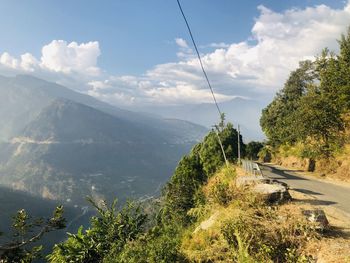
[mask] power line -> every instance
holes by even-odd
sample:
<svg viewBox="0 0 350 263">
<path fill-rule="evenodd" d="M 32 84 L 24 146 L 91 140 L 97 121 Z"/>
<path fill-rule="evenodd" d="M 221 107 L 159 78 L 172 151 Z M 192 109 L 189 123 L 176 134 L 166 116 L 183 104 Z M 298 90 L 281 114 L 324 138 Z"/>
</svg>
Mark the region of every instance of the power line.
<svg viewBox="0 0 350 263">
<path fill-rule="evenodd" d="M 198 50 L 197 46 L 192 33 L 191 29 L 184 13 L 181 5 L 179 0 L 177 0 L 178 6 L 180 10 L 187 27 L 189 33 L 193 44 L 196 51 L 199 62 L 203 73 L 207 82 L 207 83 L 212 95 L 212 97 L 216 106 L 217 110 L 219 114 L 220 120 L 222 120 L 222 114 L 218 104 L 214 93 L 208 77 L 203 65 L 200 54 Z M 215 125 L 216 129 L 216 133 L 220 147 L 222 151 L 223 156 L 225 161 L 226 166 L 228 166 L 228 162 L 226 156 L 223 146 L 222 142 L 219 135 L 219 129 L 217 125 Z"/>
<path fill-rule="evenodd" d="M 195 41 L 190 27 L 186 18 L 179 0 L 177 0 L 178 5 L 182 15 L 185 22 L 191 38 L 193 44 L 196 51 L 197 55 L 201 68 L 206 80 L 212 95 L 214 101 L 217 109 L 221 119 L 222 115 L 222 114 L 218 104 L 214 93 L 208 77 L 203 65 L 200 54 L 199 52 Z"/>
</svg>

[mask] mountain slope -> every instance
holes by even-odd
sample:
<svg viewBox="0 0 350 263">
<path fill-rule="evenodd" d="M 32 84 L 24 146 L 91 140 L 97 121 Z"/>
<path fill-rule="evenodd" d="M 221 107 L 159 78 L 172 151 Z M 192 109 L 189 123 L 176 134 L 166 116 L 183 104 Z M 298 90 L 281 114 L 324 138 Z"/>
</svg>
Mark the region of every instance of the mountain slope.
<svg viewBox="0 0 350 263">
<path fill-rule="evenodd" d="M 41 141 L 50 140 L 68 143 L 93 140 L 92 142 L 109 143 L 124 141 L 132 141 L 135 143 L 141 143 L 151 136 L 150 140 L 155 140 L 156 136 L 150 133 L 155 131 L 143 130 L 142 134 L 137 130 L 138 126 L 132 123 L 115 117 L 88 106 L 64 99 L 56 99 L 48 107 L 44 108 L 41 112 L 23 131 L 23 135 L 37 141 Z"/>
<path fill-rule="evenodd" d="M 86 195 L 109 199 L 116 197 L 123 200 L 127 197 L 138 197 L 151 194 L 159 189 L 160 185 L 168 179 L 180 158 L 207 130 L 201 126 L 179 120 L 165 120 L 119 109 L 98 101 L 91 97 L 71 91 L 61 86 L 26 76 L 12 78 L 0 78 L 0 94 L 6 95 L 0 98 L 0 116 L 5 120 L 0 128 L 0 176 L 0 183 L 9 187 L 26 191 L 50 199 L 57 199 L 76 204 L 85 204 L 84 199 Z"/>
<path fill-rule="evenodd" d="M 56 99 L 64 99 L 76 102 L 96 109 L 121 119 L 141 125 L 142 129 L 146 127 L 153 130 L 158 130 L 170 139 L 178 141 L 185 140 L 199 140 L 206 133 L 206 129 L 199 125 L 192 124 L 191 131 L 197 131 L 196 136 L 189 138 L 187 134 L 188 130 L 183 129 L 182 120 L 177 120 L 175 125 L 169 120 L 166 121 L 161 118 L 157 118 L 148 114 L 124 110 L 98 100 L 90 96 L 76 92 L 60 85 L 26 75 L 19 75 L 13 78 L 4 77 L 0 76 L 0 117 L 3 125 L 0 126 L 0 141 L 7 140 L 16 135 L 30 122 L 39 114 L 41 110 L 49 105 Z"/>
</svg>

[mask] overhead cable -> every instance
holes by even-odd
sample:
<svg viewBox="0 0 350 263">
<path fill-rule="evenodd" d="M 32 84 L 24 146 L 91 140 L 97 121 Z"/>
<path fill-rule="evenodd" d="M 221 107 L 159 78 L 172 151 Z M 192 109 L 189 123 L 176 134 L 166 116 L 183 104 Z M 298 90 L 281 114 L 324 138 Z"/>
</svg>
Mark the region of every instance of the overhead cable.
<svg viewBox="0 0 350 263">
<path fill-rule="evenodd" d="M 211 92 L 212 96 L 213 99 L 217 109 L 221 119 L 222 116 L 222 113 L 216 99 L 213 89 L 211 85 L 208 77 L 203 65 L 201 57 L 199 52 L 195 41 L 190 27 L 182 8 L 181 4 L 179 0 L 177 0 L 178 5 L 182 15 L 185 22 L 190 36 L 196 52 L 202 71 L 204 75 L 209 88 Z"/>
</svg>

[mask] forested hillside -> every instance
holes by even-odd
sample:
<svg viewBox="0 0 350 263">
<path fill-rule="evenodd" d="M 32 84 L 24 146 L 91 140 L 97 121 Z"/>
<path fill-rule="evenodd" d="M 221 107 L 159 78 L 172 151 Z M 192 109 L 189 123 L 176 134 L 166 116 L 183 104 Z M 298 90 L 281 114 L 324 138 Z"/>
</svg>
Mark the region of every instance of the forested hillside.
<svg viewBox="0 0 350 263">
<path fill-rule="evenodd" d="M 292 156 L 302 159 L 308 159 L 308 169 L 312 171 L 328 163 L 334 164 L 330 170 L 335 171 L 346 163 L 337 163 L 331 162 L 335 157 L 344 156 L 347 150 L 346 146 L 349 142 L 350 91 L 350 29 L 339 39 L 339 55 L 325 48 L 322 53 L 313 60 L 302 61 L 297 69 L 291 73 L 283 88 L 277 94 L 274 99 L 263 111 L 260 121 L 262 128 L 268 139 L 268 144 L 263 152 L 271 154 L 276 158 Z"/>
<path fill-rule="evenodd" d="M 179 248 L 180 239 L 185 229 L 196 221 L 196 216 L 188 214 L 188 211 L 197 207 L 203 202 L 202 187 L 225 163 L 217 137 L 219 135 L 228 160 L 232 163 L 237 161 L 238 132 L 234 129 L 232 124 L 225 125 L 223 120 L 218 126 L 218 132 L 213 130 L 199 143 L 194 146 L 190 152 L 181 159 L 173 175 L 164 188 L 160 198 L 144 204 L 142 208 L 133 203 L 128 203 L 120 210 L 116 202 L 110 205 L 104 202 L 89 200 L 97 210 L 98 214 L 91 218 L 91 227 L 85 230 L 82 226 L 77 233 L 68 235 L 67 240 L 55 246 L 52 253 L 47 259 L 52 262 L 174 262 L 178 260 L 187 261 Z M 0 246 L 0 256 L 8 262 L 20 258 L 28 260 L 28 262 L 37 257 L 37 250 L 27 246 L 20 249 L 1 250 L 6 246 Z M 20 231 L 19 238 L 28 238 L 31 234 L 31 228 L 38 229 L 30 223 L 30 218 L 22 215 L 20 211 L 13 225 L 15 231 Z M 16 246 L 22 242 L 16 236 L 12 245 Z M 245 147 L 241 136 L 240 145 L 243 154 Z M 227 186 L 220 184 L 218 191 L 223 187 L 224 192 Z M 148 211 L 146 215 L 143 211 Z"/>
</svg>

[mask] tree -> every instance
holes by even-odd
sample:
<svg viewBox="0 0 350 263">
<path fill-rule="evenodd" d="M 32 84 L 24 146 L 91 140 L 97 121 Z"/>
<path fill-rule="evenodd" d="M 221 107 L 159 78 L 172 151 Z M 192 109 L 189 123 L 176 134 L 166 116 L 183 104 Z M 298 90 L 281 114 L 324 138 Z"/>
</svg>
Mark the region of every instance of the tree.
<svg viewBox="0 0 350 263">
<path fill-rule="evenodd" d="M 137 240 L 129 242 L 125 245 L 123 251 L 117 255 L 113 254 L 109 254 L 104 262 L 113 263 L 151 263 L 188 262 L 185 257 L 180 251 L 181 237 L 181 229 L 179 226 L 173 225 L 161 226 L 155 226 L 143 235 L 139 236 Z"/>
<path fill-rule="evenodd" d="M 343 123 L 340 110 L 334 102 L 332 98 L 321 93 L 316 89 L 310 89 L 306 95 L 301 100 L 298 115 L 299 120 L 300 140 L 308 143 L 310 152 L 307 157 L 311 158 L 322 157 L 330 157 L 332 150 L 332 145 L 337 143 L 338 132 L 343 129 Z"/>
<path fill-rule="evenodd" d="M 312 159 L 323 157 L 329 158 L 335 150 L 340 147 L 344 140 L 341 133 L 344 129 L 346 116 L 349 112 L 350 108 L 350 26 L 347 33 L 341 36 L 339 41 L 340 51 L 339 55 L 337 56 L 326 48 L 321 53 L 314 62 L 307 61 L 301 62 L 299 68 L 291 73 L 283 89 L 277 94 L 275 98 L 262 112 L 262 116 L 260 122 L 263 130 L 274 147 L 285 144 L 294 145 L 297 143 L 303 144 L 304 150 L 301 157 L 308 157 Z"/>
<path fill-rule="evenodd" d="M 60 263 L 71 262 L 82 262 L 86 263 L 91 262 L 102 262 L 106 256 L 111 253 L 117 255 L 122 251 L 126 243 L 136 239 L 143 231 L 147 216 L 141 212 L 140 207 L 134 203 L 129 202 L 120 210 L 117 209 L 117 203 L 116 199 L 109 207 L 104 201 L 99 205 L 91 199 L 88 199 L 98 212 L 98 215 L 91 218 L 91 227 L 83 232 L 83 227 L 80 227 L 77 234 L 68 234 L 68 240 L 54 246 L 53 251 L 47 258 L 50 262 Z"/>
<path fill-rule="evenodd" d="M 341 35 L 341 39 L 338 41 L 340 48 L 340 53 L 338 57 L 339 64 L 340 66 L 339 75 L 341 75 L 343 79 L 343 80 L 339 86 L 339 89 L 341 93 L 341 97 L 340 99 L 346 111 L 350 110 L 350 26 L 349 26 L 346 33 Z"/>
<path fill-rule="evenodd" d="M 258 158 L 258 154 L 263 147 L 264 147 L 263 143 L 255 141 L 250 141 L 246 146 L 246 157 L 253 160 L 257 160 Z"/>
<path fill-rule="evenodd" d="M 223 125 L 221 129 L 217 132 L 213 130 L 205 137 L 198 152 L 204 171 L 207 175 L 209 177 L 215 173 L 225 162 L 220 144 L 219 145 L 218 137 L 220 137 L 222 144 L 224 150 L 226 155 L 227 160 L 231 162 L 236 162 L 238 157 L 238 133 L 231 123 L 227 123 L 226 125 Z M 242 153 L 244 153 L 245 147 L 243 140 L 240 134 L 240 146 Z"/>
<path fill-rule="evenodd" d="M 165 224 L 175 220 L 176 221 L 184 225 L 190 223 L 190 218 L 187 214 L 187 211 L 193 207 L 195 202 L 195 194 L 201 185 L 205 182 L 207 178 L 204 172 L 198 155 L 193 154 L 188 156 L 184 156 L 179 163 L 174 173 L 164 190 L 164 198 L 163 219 Z"/>
<path fill-rule="evenodd" d="M 308 90 L 309 86 L 313 84 L 316 76 L 314 66 L 311 61 L 304 61 L 299 63 L 299 68 L 294 71 L 292 71 L 282 90 L 278 93 L 274 99 L 262 112 L 262 116 L 260 120 L 261 127 L 274 146 L 288 142 L 289 143 L 296 143 L 299 139 L 299 135 L 298 124 L 299 120 L 298 115 L 298 110 L 300 106 L 300 100 Z"/>
<path fill-rule="evenodd" d="M 13 222 L 12 227 L 14 231 L 13 240 L 6 244 L 0 245 L 0 262 L 19 262 L 28 263 L 32 261 L 41 257 L 42 246 L 35 246 L 30 248 L 31 244 L 32 244 L 41 239 L 43 235 L 49 232 L 56 230 L 61 229 L 65 227 L 65 220 L 63 217 L 63 213 L 64 211 L 62 206 L 58 206 L 54 211 L 52 217 L 46 220 L 41 218 L 37 218 L 33 219 L 24 209 L 18 211 L 17 213 L 13 218 Z M 35 232 L 35 234 L 31 233 Z"/>
</svg>

